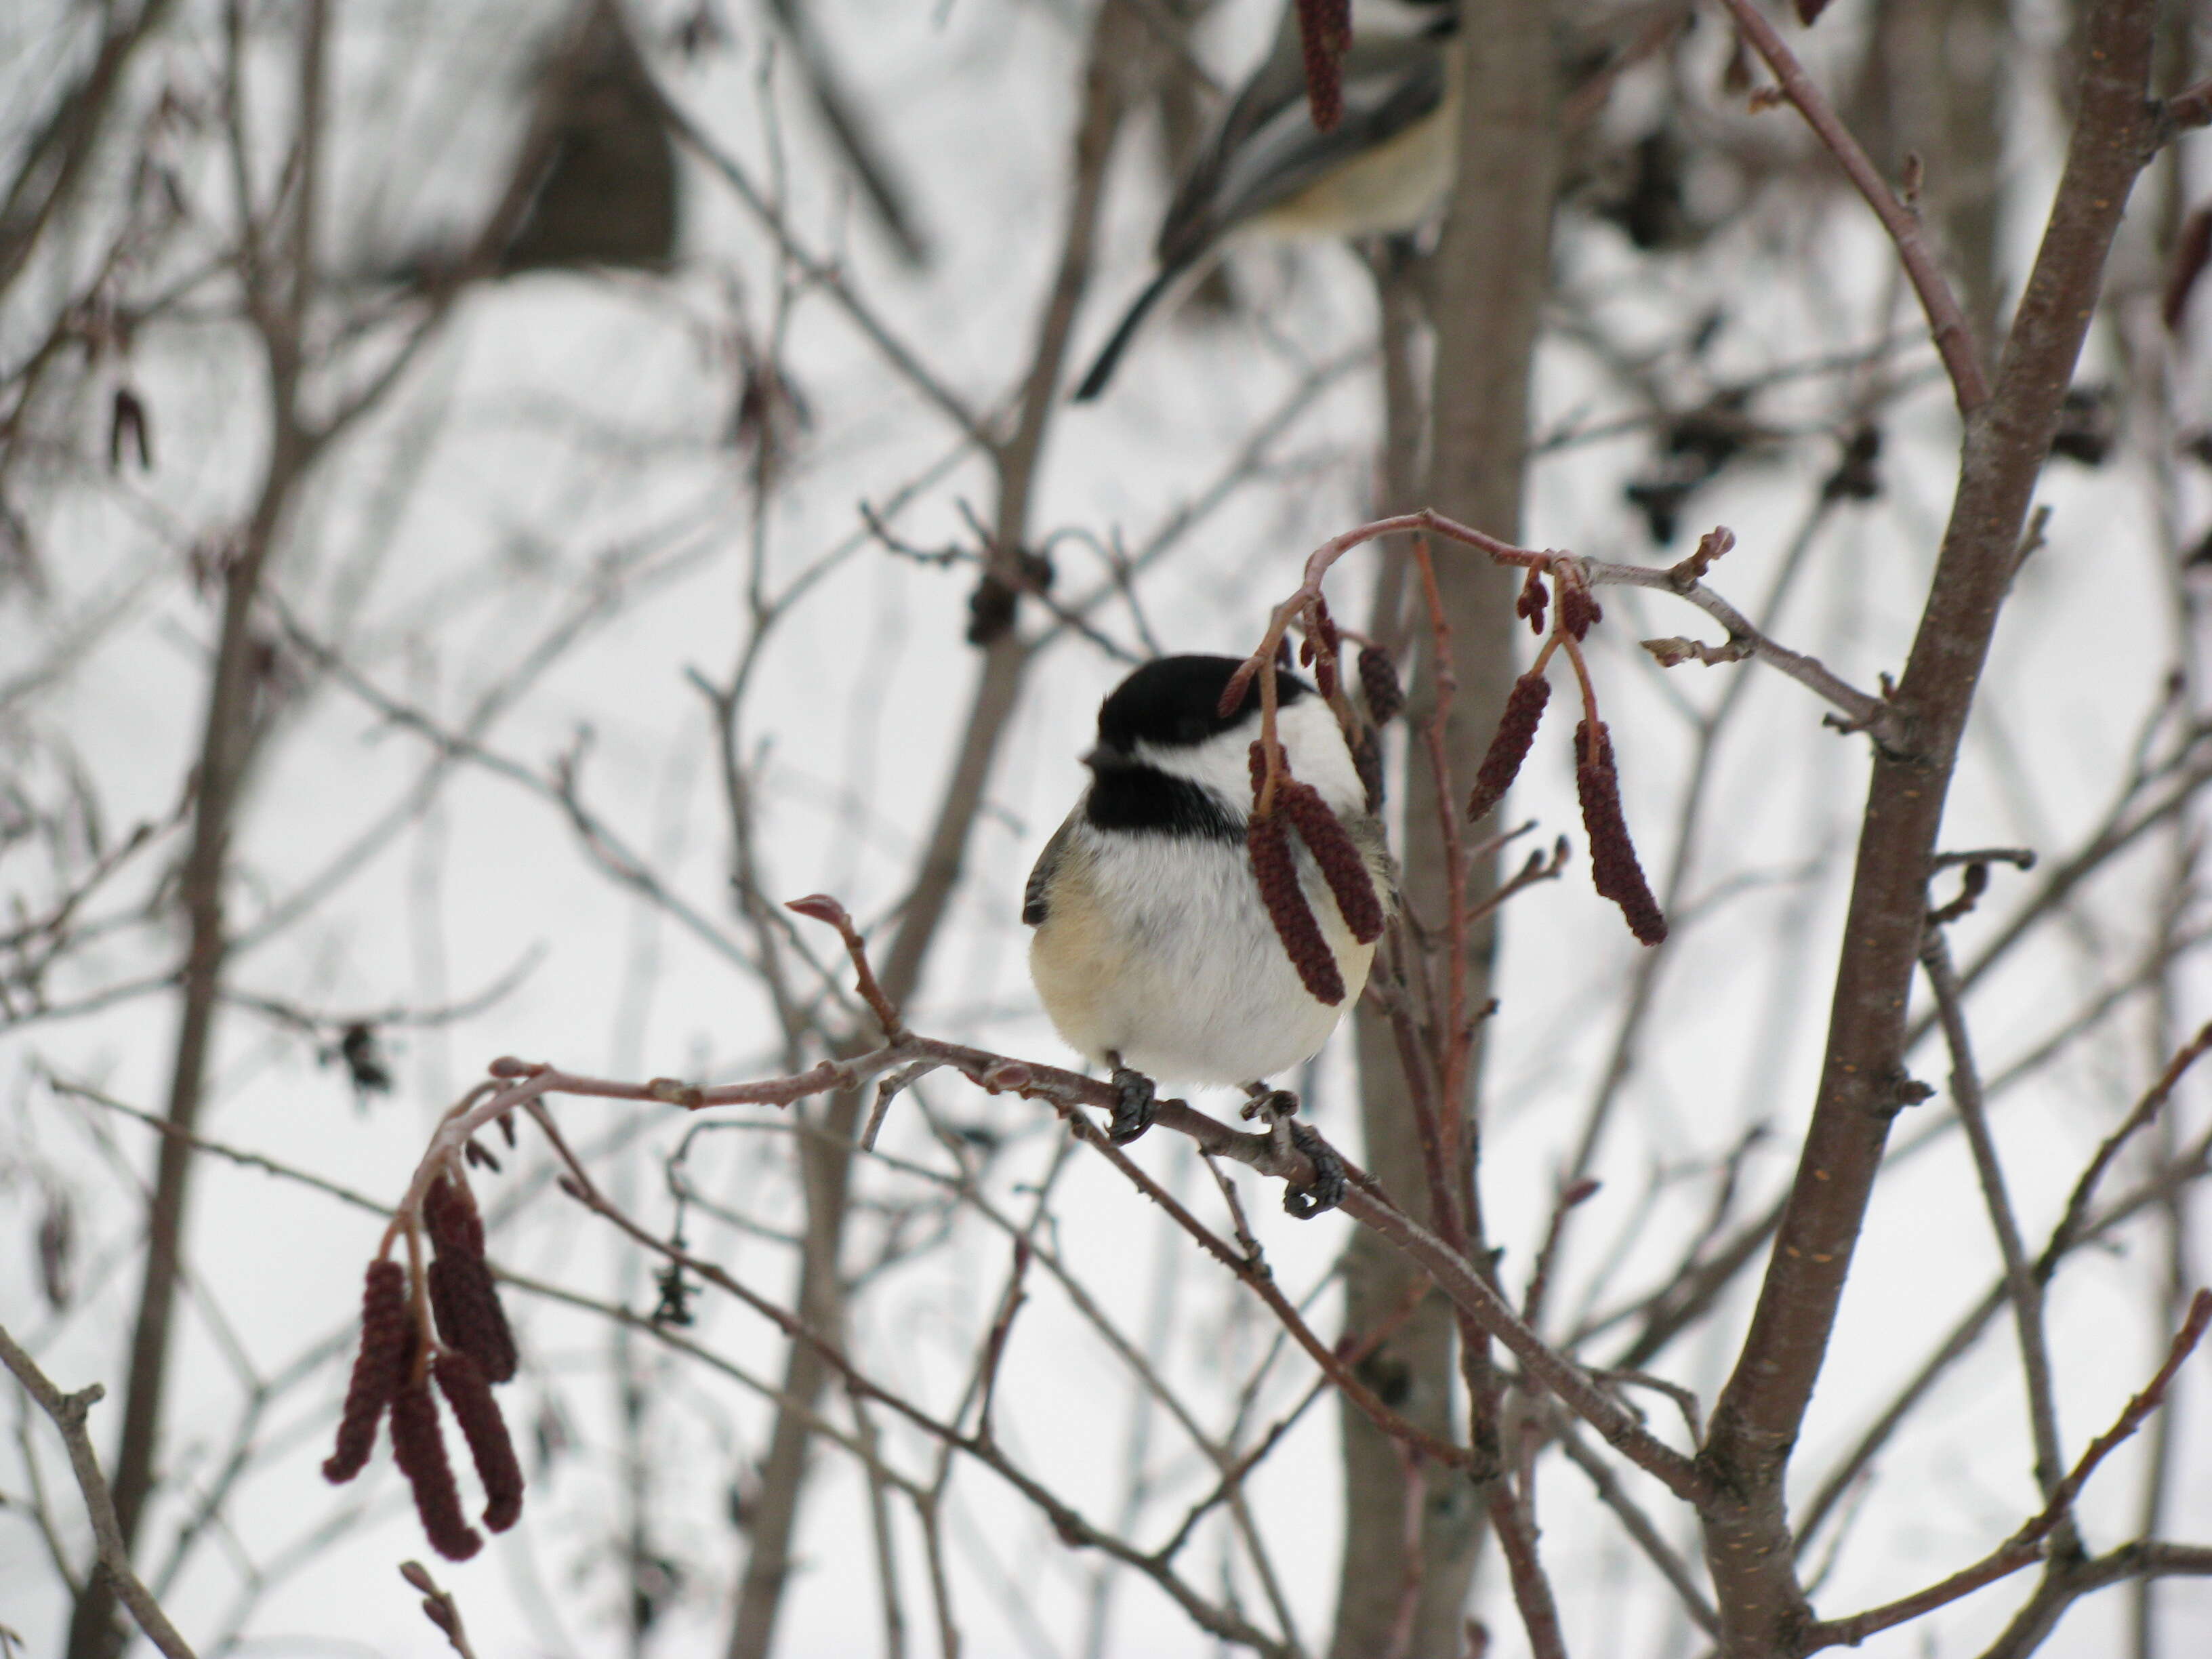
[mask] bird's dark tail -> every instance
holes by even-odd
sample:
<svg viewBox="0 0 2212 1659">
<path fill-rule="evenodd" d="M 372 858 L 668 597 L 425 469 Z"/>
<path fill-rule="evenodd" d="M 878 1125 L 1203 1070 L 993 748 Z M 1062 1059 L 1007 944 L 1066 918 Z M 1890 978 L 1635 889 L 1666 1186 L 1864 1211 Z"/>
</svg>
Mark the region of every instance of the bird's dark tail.
<svg viewBox="0 0 2212 1659">
<path fill-rule="evenodd" d="M 1134 301 L 1078 386 L 1073 400 L 1079 403 L 1094 400 L 1103 392 L 1140 324 L 1183 268 L 1172 264 L 1159 272 Z"/>
</svg>

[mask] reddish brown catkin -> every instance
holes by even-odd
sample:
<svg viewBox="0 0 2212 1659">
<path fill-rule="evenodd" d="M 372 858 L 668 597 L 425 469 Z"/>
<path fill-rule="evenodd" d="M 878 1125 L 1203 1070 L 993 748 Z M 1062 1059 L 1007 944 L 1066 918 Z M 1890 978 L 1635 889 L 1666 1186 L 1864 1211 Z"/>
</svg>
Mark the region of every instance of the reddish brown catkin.
<svg viewBox="0 0 2212 1659">
<path fill-rule="evenodd" d="M 485 1242 L 481 1217 L 471 1198 L 458 1182 L 441 1176 L 426 1189 L 422 1202 L 423 1222 L 437 1253 L 466 1255 L 482 1258 L 485 1254 Z"/>
<path fill-rule="evenodd" d="M 1577 726 L 1576 740 L 1577 790 L 1590 848 L 1593 883 L 1599 894 L 1618 904 L 1632 933 L 1643 945 L 1656 945 L 1667 938 L 1668 924 L 1646 882 L 1627 830 L 1620 799 L 1617 770 L 1607 727 L 1601 721 L 1593 732 L 1586 720 Z"/>
<path fill-rule="evenodd" d="M 1362 649 L 1358 659 L 1358 673 L 1370 718 L 1377 726 L 1388 723 L 1405 708 L 1405 697 L 1395 662 L 1388 651 L 1380 646 L 1370 645 Z"/>
<path fill-rule="evenodd" d="M 477 1257 L 439 1255 L 431 1262 L 427 1277 L 431 1304 L 440 1336 L 449 1346 L 472 1356 L 490 1382 L 511 1381 L 520 1366 L 518 1352 L 494 1282 L 483 1261 Z"/>
<path fill-rule="evenodd" d="M 1247 835 L 1249 853 L 1261 898 L 1289 958 L 1310 994 L 1328 1006 L 1341 1004 L 1346 993 L 1341 975 L 1303 891 L 1284 816 L 1273 812 L 1249 819 Z"/>
<path fill-rule="evenodd" d="M 483 1253 L 483 1224 L 471 1200 L 453 1183 L 441 1177 L 426 1191 L 422 1212 L 436 1252 L 427 1273 L 427 1286 L 438 1333 L 447 1345 L 471 1355 L 489 1382 L 506 1382 L 516 1375 L 520 1356 Z"/>
<path fill-rule="evenodd" d="M 1326 132 L 1334 129 L 1342 116 L 1342 98 L 1340 56 L 1348 38 L 1348 28 L 1339 15 L 1344 9 L 1337 0 L 1297 0 L 1299 30 L 1311 119 L 1317 130 Z"/>
<path fill-rule="evenodd" d="M 453 1561 L 467 1560 L 481 1549 L 483 1540 L 464 1517 L 428 1377 L 412 1380 L 394 1396 L 392 1410 L 392 1435 L 395 1458 L 410 1483 L 426 1537 L 439 1553 Z"/>
<path fill-rule="evenodd" d="M 1559 584 L 1559 623 L 1563 630 L 1579 641 L 1586 637 L 1590 627 L 1602 618 L 1602 611 L 1589 587 L 1580 581 L 1562 578 Z"/>
<path fill-rule="evenodd" d="M 1383 803 L 1385 785 L 1382 747 L 1379 733 L 1370 726 L 1361 731 L 1352 743 L 1351 752 L 1355 769 L 1364 786 L 1366 808 L 1370 814 L 1379 813 Z"/>
<path fill-rule="evenodd" d="M 432 1372 L 465 1437 L 487 1498 L 483 1521 L 491 1532 L 502 1532 L 514 1524 L 521 1510 L 525 1480 L 514 1444 L 492 1390 L 480 1367 L 465 1353 L 449 1349 L 436 1358 Z"/>
<path fill-rule="evenodd" d="M 1534 633 L 1540 637 L 1545 630 L 1545 617 L 1548 602 L 1547 592 L 1539 569 L 1532 566 L 1528 572 L 1516 604 L 1516 616 L 1529 621 Z"/>
<path fill-rule="evenodd" d="M 1513 783 L 1530 749 L 1550 694 L 1549 682 L 1540 672 L 1534 669 L 1516 678 L 1497 729 L 1479 769 L 1468 805 L 1469 821 L 1480 821 L 1499 804 Z"/>
<path fill-rule="evenodd" d="M 1279 803 L 1283 812 L 1311 851 L 1348 930 L 1359 943 L 1370 943 L 1380 937 L 1385 926 L 1384 910 L 1364 860 L 1344 825 L 1312 786 L 1287 779 L 1279 788 Z"/>
<path fill-rule="evenodd" d="M 362 1305 L 362 1334 L 338 1427 L 334 1452 L 322 1467 L 326 1479 L 335 1484 L 350 1480 L 364 1468 L 373 1450 L 377 1428 L 385 1410 L 405 1381 L 412 1352 L 412 1328 L 407 1301 L 405 1270 L 394 1260 L 372 1261 L 367 1272 Z"/>
</svg>

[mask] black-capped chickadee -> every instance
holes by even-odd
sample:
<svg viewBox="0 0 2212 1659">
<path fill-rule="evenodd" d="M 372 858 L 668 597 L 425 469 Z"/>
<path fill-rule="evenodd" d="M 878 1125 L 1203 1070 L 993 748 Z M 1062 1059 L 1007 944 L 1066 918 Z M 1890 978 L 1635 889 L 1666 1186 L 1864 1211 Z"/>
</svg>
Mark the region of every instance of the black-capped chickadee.
<svg viewBox="0 0 2212 1659">
<path fill-rule="evenodd" d="M 1457 55 L 1449 48 L 1455 21 L 1450 4 L 1410 2 L 1382 15 L 1379 8 L 1360 9 L 1342 66 L 1343 117 L 1328 132 L 1319 131 L 1310 118 L 1294 5 L 1286 7 L 1270 51 L 1242 87 L 1170 203 L 1156 241 L 1158 272 L 1133 301 L 1078 387 L 1077 402 L 1099 396 L 1144 318 L 1181 279 L 1197 277 L 1230 244 L 1252 238 L 1343 238 L 1407 231 L 1423 222 L 1439 207 L 1453 180 L 1456 153 Z"/>
<path fill-rule="evenodd" d="M 1256 678 L 1231 715 L 1218 713 L 1239 659 L 1187 654 L 1157 659 L 1136 670 L 1100 705 L 1097 746 L 1083 757 L 1093 781 L 1038 858 L 1026 886 L 1022 919 L 1033 928 L 1030 972 L 1045 1009 L 1061 1036 L 1091 1060 L 1111 1067 L 1120 1096 L 1109 1132 L 1117 1142 L 1135 1139 L 1152 1121 L 1153 1079 L 1199 1085 L 1242 1085 L 1263 1097 L 1262 1080 L 1301 1063 L 1319 1050 L 1365 984 L 1375 945 L 1353 938 L 1310 850 L 1296 847 L 1299 882 L 1346 988 L 1342 1003 L 1325 1005 L 1305 988 L 1262 901 L 1246 844 L 1252 793 L 1249 752 L 1261 726 Z M 1330 706 L 1293 674 L 1275 668 L 1278 736 L 1292 777 L 1313 787 L 1350 836 L 1377 895 L 1389 904 L 1395 880 L 1382 830 Z"/>
</svg>

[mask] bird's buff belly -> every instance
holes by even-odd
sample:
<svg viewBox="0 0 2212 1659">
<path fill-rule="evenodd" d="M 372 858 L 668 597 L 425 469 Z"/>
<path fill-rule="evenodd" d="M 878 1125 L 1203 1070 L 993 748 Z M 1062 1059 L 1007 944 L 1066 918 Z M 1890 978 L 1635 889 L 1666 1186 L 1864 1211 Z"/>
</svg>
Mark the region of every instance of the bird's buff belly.
<svg viewBox="0 0 2212 1659">
<path fill-rule="evenodd" d="M 1047 1012 L 1064 1040 L 1095 1062 L 1117 1053 L 1124 1063 L 1165 1084 L 1226 1085 L 1266 1079 L 1299 1064 L 1318 1050 L 1364 986 L 1374 948 L 1352 940 L 1325 889 L 1309 895 L 1348 988 L 1344 1005 L 1324 1006 L 1305 990 L 1254 891 L 1250 903 L 1213 910 L 1211 927 L 1166 912 L 1159 900 L 1114 927 L 1093 902 L 1063 904 L 1038 928 L 1031 943 L 1031 973 Z"/>
</svg>

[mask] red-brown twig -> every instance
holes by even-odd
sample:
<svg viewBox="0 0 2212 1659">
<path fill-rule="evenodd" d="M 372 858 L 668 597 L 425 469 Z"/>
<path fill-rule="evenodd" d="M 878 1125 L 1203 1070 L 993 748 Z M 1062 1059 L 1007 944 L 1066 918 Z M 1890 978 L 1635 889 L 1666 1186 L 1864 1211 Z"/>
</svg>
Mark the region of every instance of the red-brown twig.
<svg viewBox="0 0 2212 1659">
<path fill-rule="evenodd" d="M 1728 659 L 1753 658 L 1796 679 L 1841 711 L 1846 729 L 1866 732 L 1887 747 L 1902 747 L 1905 735 L 1891 705 L 1847 684 L 1814 658 L 1790 650 L 1768 637 L 1730 604 L 1699 582 L 1680 583 L 1674 567 L 1656 568 L 1614 563 L 1552 550 L 1521 548 L 1426 508 L 1359 525 L 1325 542 L 1308 556 L 1299 587 L 1274 609 L 1259 646 L 1231 683 L 1224 703 L 1233 708 L 1253 675 L 1273 656 L 1291 623 L 1319 604 L 1328 568 L 1347 553 L 1367 541 L 1394 533 L 1425 532 L 1479 550 L 1498 563 L 1518 568 L 1550 570 L 1570 560 L 1589 586 L 1627 585 L 1665 591 L 1697 606 L 1722 624 L 1729 635 Z M 1272 689 L 1262 680 L 1263 720 L 1272 732 Z"/>
<path fill-rule="evenodd" d="M 845 908 L 836 899 L 819 893 L 786 902 L 787 909 L 836 928 L 854 968 L 858 991 L 874 1015 L 887 1040 L 895 1042 L 905 1034 L 905 1027 L 896 1007 L 879 986 L 867 957 L 865 944 Z"/>
</svg>

